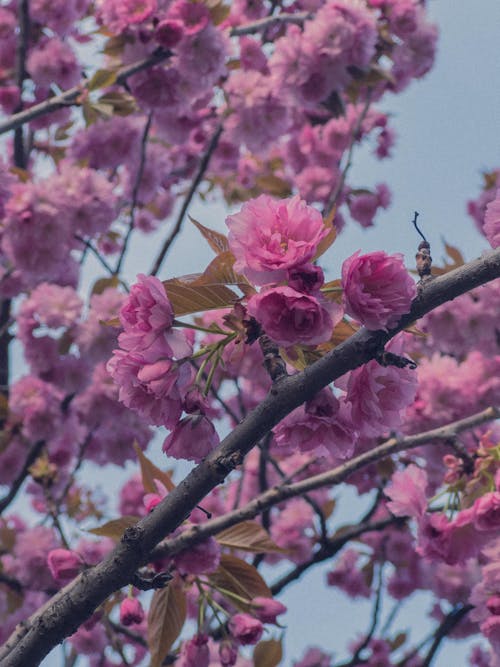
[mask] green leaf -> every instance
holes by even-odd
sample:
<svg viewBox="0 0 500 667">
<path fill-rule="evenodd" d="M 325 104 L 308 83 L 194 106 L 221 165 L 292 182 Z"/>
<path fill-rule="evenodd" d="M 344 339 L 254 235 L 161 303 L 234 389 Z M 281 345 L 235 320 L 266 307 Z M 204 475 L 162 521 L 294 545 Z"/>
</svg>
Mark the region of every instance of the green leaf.
<svg viewBox="0 0 500 667">
<path fill-rule="evenodd" d="M 117 519 L 111 520 L 101 526 L 88 530 L 87 532 L 100 536 L 108 537 L 117 541 L 121 539 L 126 529 L 136 524 L 140 519 L 140 517 L 134 516 L 124 516 Z"/>
<path fill-rule="evenodd" d="M 216 535 L 217 541 L 223 546 L 244 551 L 255 553 L 286 553 L 286 551 L 278 546 L 271 538 L 267 531 L 258 523 L 254 521 L 244 521 L 236 525 L 222 531 Z"/>
<path fill-rule="evenodd" d="M 86 84 L 86 88 L 90 91 L 94 91 L 95 90 L 113 85 L 116 81 L 116 71 L 104 69 L 98 69 L 91 78 Z"/>
<path fill-rule="evenodd" d="M 211 249 L 217 254 L 228 252 L 230 251 L 228 240 L 225 235 L 209 228 L 205 226 L 189 215 L 190 220 L 197 228 L 208 243 Z"/>
<path fill-rule="evenodd" d="M 282 642 L 279 640 L 272 639 L 259 642 L 255 647 L 253 654 L 253 661 L 254 667 L 277 667 L 281 662 L 283 657 Z"/>
<path fill-rule="evenodd" d="M 144 489 L 146 493 L 158 493 L 158 490 L 154 482 L 155 479 L 163 483 L 169 492 L 175 488 L 175 485 L 172 481 L 170 473 L 159 468 L 148 459 L 142 451 L 137 443 L 135 441 L 134 446 L 140 464 L 142 483 Z"/>
<path fill-rule="evenodd" d="M 234 556 L 226 554 L 222 554 L 219 566 L 217 570 L 209 576 L 211 583 L 216 587 L 228 590 L 245 599 L 250 602 L 254 597 L 261 596 L 271 598 L 272 593 L 256 568 L 242 560 Z M 245 611 L 248 611 L 248 605 L 243 604 L 232 598 L 230 598 L 232 604 Z"/>
<path fill-rule="evenodd" d="M 212 283 L 205 283 L 197 286 L 196 281 L 203 274 L 195 274 L 192 276 L 187 276 L 171 279 L 163 282 L 168 297 L 172 305 L 176 317 L 191 314 L 198 312 L 222 308 L 231 307 L 238 299 L 238 295 L 226 286 L 218 282 Z"/>
<path fill-rule="evenodd" d="M 154 592 L 148 616 L 147 642 L 151 655 L 150 667 L 160 667 L 173 644 L 179 636 L 185 621 L 187 612 L 187 607 L 185 594 L 179 583 L 174 580 L 163 589 Z"/>
</svg>

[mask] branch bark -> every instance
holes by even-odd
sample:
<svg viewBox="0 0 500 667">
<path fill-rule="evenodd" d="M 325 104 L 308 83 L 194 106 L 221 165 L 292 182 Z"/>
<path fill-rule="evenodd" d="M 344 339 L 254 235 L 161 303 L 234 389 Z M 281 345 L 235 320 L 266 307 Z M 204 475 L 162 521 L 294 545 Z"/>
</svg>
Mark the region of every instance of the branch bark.
<svg viewBox="0 0 500 667">
<path fill-rule="evenodd" d="M 39 664 L 52 648 L 77 629 L 110 594 L 127 584 L 140 565 L 148 560 L 149 554 L 160 541 L 178 527 L 195 506 L 238 465 L 257 442 L 291 411 L 316 394 L 320 389 L 346 373 L 373 359 L 390 339 L 410 324 L 438 306 L 480 285 L 500 277 L 500 248 L 451 272 L 430 281 L 415 300 L 410 312 L 389 332 L 360 330 L 321 359 L 300 373 L 283 379 L 255 409 L 246 416 L 209 456 L 190 472 L 187 476 L 151 513 L 125 532 L 120 542 L 104 561 L 82 574 L 58 593 L 21 626 L 19 626 L 0 651 L 0 665 L 12 667 Z M 305 480 L 297 483 L 306 491 L 313 489 Z M 393 451 L 397 451 L 397 442 L 393 443 Z"/>
</svg>

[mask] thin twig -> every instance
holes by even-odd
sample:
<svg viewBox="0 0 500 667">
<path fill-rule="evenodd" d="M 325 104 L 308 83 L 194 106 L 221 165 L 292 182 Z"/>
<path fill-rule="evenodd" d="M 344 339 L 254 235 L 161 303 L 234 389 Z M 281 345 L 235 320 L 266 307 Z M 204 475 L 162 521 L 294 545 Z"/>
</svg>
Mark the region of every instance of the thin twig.
<svg viewBox="0 0 500 667">
<path fill-rule="evenodd" d="M 371 98 L 371 89 L 368 88 L 365 104 L 360 114 L 352 131 L 346 162 L 342 171 L 340 177 L 329 198 L 322 212 L 323 218 L 328 218 L 337 202 L 339 196 L 345 183 L 348 172 L 352 165 L 352 160 L 355 142 L 360 139 L 359 135 L 361 128 L 363 122 L 369 109 Z"/>
<path fill-rule="evenodd" d="M 0 501 L 0 515 L 7 508 L 14 499 L 27 476 L 29 469 L 38 457 L 42 450 L 46 441 L 40 440 L 33 445 L 27 456 L 22 469 L 14 481 L 9 491 Z"/>
<path fill-rule="evenodd" d="M 155 262 L 151 271 L 151 275 L 155 276 L 160 269 L 163 261 L 170 247 L 180 231 L 186 213 L 199 185 L 202 180 L 209 165 L 211 157 L 217 146 L 223 129 L 221 124 L 219 125 L 212 137 L 207 148 L 202 157 L 197 171 L 185 198 L 173 229 L 165 241 Z"/>
<path fill-rule="evenodd" d="M 147 144 L 149 132 L 151 127 L 154 112 L 150 112 L 147 119 L 143 132 L 141 142 L 140 161 L 133 189 L 129 223 L 122 247 L 113 275 L 119 275 L 121 268 L 132 232 L 135 226 L 135 213 L 137 205 L 139 189 L 141 184 L 143 174 L 145 165 Z"/>
<path fill-rule="evenodd" d="M 458 605 L 449 612 L 435 632 L 434 640 L 420 667 L 430 667 L 431 663 L 443 640 L 460 622 L 474 607 L 470 603 L 465 605 Z"/>
<path fill-rule="evenodd" d="M 29 38 L 30 25 L 29 16 L 29 0 L 20 0 L 18 4 L 19 28 L 16 50 L 16 84 L 19 89 L 20 99 L 16 112 L 22 112 L 23 107 L 22 94 L 24 81 L 26 77 L 26 61 Z M 25 169 L 27 162 L 27 153 L 24 146 L 24 138 L 22 128 L 18 127 L 15 132 L 14 137 L 14 162 L 17 168 Z"/>
<path fill-rule="evenodd" d="M 253 34 L 264 31 L 279 24 L 284 24 L 291 23 L 300 25 L 305 21 L 312 18 L 313 14 L 309 12 L 298 12 L 300 13 L 290 14 L 284 13 L 277 15 L 265 17 L 248 24 L 237 26 L 231 29 L 230 34 L 231 37 Z"/>
</svg>

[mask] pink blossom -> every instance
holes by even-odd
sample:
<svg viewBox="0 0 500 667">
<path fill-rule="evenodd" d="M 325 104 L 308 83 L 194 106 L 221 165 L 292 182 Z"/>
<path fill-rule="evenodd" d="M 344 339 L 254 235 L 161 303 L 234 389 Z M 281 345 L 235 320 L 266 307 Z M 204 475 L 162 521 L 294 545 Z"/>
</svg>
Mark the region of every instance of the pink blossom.
<svg viewBox="0 0 500 667">
<path fill-rule="evenodd" d="M 274 141 L 287 132 L 290 124 L 290 116 L 288 108 L 281 98 L 277 95 L 271 78 L 256 71 L 250 71 L 238 70 L 232 74 L 226 87 L 226 92 L 229 97 L 229 105 L 233 113 L 227 120 L 226 125 L 230 140 L 236 144 L 245 143 L 252 152 L 261 151 Z"/>
<path fill-rule="evenodd" d="M 191 574 L 195 575 L 214 572 L 218 568 L 220 560 L 221 549 L 219 544 L 212 536 L 205 540 L 176 555 L 174 559 L 175 564 L 181 575 Z"/>
<path fill-rule="evenodd" d="M 357 438 L 357 431 L 350 417 L 350 406 L 344 401 L 340 402 L 333 394 L 330 389 L 322 389 L 314 398 L 285 417 L 274 430 L 275 444 L 285 452 L 298 450 L 304 452 L 314 450 L 321 455 L 325 454 L 335 459 L 346 459 L 352 455 Z"/>
<path fill-rule="evenodd" d="M 332 656 L 325 653 L 320 649 L 316 647 L 311 647 L 306 649 L 303 656 L 300 661 L 293 663 L 293 667 L 331 667 L 332 663 Z"/>
<path fill-rule="evenodd" d="M 59 583 L 67 583 L 73 579 L 80 571 L 83 563 L 81 557 L 76 552 L 65 549 L 54 549 L 49 552 L 47 559 L 47 563 L 54 580 Z"/>
<path fill-rule="evenodd" d="M 231 617 L 228 623 L 229 630 L 232 636 L 242 645 L 256 644 L 261 638 L 263 631 L 263 627 L 262 622 L 246 613 L 238 613 Z"/>
<path fill-rule="evenodd" d="M 394 367 L 383 367 L 373 360 L 363 366 L 351 372 L 341 380 L 336 382 L 337 386 L 347 389 L 346 400 L 352 404 L 352 419 L 359 429 L 360 435 L 368 437 L 378 436 L 390 430 L 399 428 L 402 422 L 403 410 L 413 402 L 417 386 L 417 378 L 415 373 L 408 369 L 401 369 Z"/>
<path fill-rule="evenodd" d="M 264 623 L 270 623 L 277 624 L 277 616 L 287 612 L 287 607 L 275 599 L 257 596 L 251 600 L 251 607 L 252 611 L 259 620 Z"/>
<path fill-rule="evenodd" d="M 120 310 L 120 321 L 126 332 L 134 335 L 134 344 L 129 339 L 128 350 L 136 347 L 145 348 L 151 345 L 160 334 L 172 326 L 174 317 L 173 309 L 160 280 L 154 276 L 147 276 L 139 273 L 138 282 L 133 285 L 128 296 Z"/>
<path fill-rule="evenodd" d="M 129 27 L 143 22 L 150 18 L 157 8 L 157 0 L 101 0 L 98 7 L 97 16 L 98 20 L 102 23 L 112 32 L 121 32 Z"/>
<path fill-rule="evenodd" d="M 53 385 L 33 376 L 24 376 L 12 385 L 9 400 L 9 407 L 12 413 L 12 417 L 22 423 L 22 432 L 29 440 L 36 441 L 50 438 L 60 428 L 62 421 L 62 414 L 61 405 L 64 395 Z"/>
<path fill-rule="evenodd" d="M 387 503 L 387 507 L 395 516 L 408 516 L 418 518 L 422 516 L 427 509 L 427 500 L 425 492 L 427 484 L 427 477 L 426 472 L 412 463 L 408 467 L 401 471 L 396 471 L 393 475 L 390 483 L 384 492 L 391 500 Z"/>
<path fill-rule="evenodd" d="M 496 491 L 494 492 L 487 493 L 476 500 L 473 505 L 474 519 L 473 519 L 475 528 L 479 531 L 498 531 L 500 528 L 500 492 Z"/>
<path fill-rule="evenodd" d="M 144 611 L 140 601 L 136 598 L 125 598 L 120 605 L 120 623 L 125 626 L 141 623 L 145 617 Z"/>
<path fill-rule="evenodd" d="M 230 216 L 226 220 L 229 230 L 229 242 L 231 250 L 236 258 L 235 269 L 245 274 L 249 280 L 259 285 L 276 284 L 285 279 L 288 270 L 305 264 L 313 258 L 319 244 L 328 232 L 320 214 L 317 210 L 307 205 L 297 196 L 279 201 L 273 199 L 267 195 L 260 196 L 244 204 L 240 212 Z"/>
<path fill-rule="evenodd" d="M 369 597 L 371 592 L 364 576 L 361 568 L 358 564 L 361 555 L 351 547 L 342 552 L 341 556 L 337 560 L 334 569 L 327 574 L 327 584 L 330 586 L 337 586 L 351 597 Z"/>
<path fill-rule="evenodd" d="M 177 459 L 185 459 L 199 462 L 209 454 L 219 443 L 219 438 L 215 429 L 211 421 L 206 416 L 199 414 L 194 415 L 190 415 L 179 422 L 164 442 L 163 449 L 164 453 Z"/>
<path fill-rule="evenodd" d="M 358 222 L 364 227 L 368 227 L 373 225 L 373 220 L 376 214 L 378 208 L 387 208 L 390 203 L 390 192 L 385 184 L 379 184 L 375 193 L 369 192 L 364 192 L 351 197 L 348 202 L 351 217 Z"/>
<path fill-rule="evenodd" d="M 496 194 L 496 198 L 487 205 L 484 220 L 483 232 L 493 248 L 500 247 L 500 188 Z"/>
<path fill-rule="evenodd" d="M 186 35 L 191 36 L 201 31 L 208 25 L 210 18 L 208 7 L 201 3 L 194 3 L 187 0 L 175 0 L 168 11 L 168 17 L 179 21 L 183 26 Z"/>
<path fill-rule="evenodd" d="M 85 160 L 91 169 L 100 169 L 107 168 L 116 169 L 120 166 L 134 164 L 140 160 L 140 127 L 136 118 L 114 116 L 108 120 L 101 119 L 87 127 L 77 131 L 73 137 L 68 153 L 75 162 Z M 102 143 L 106 143 L 107 151 L 102 150 Z"/>
<path fill-rule="evenodd" d="M 139 414 L 149 419 L 152 424 L 164 425 L 171 429 L 177 423 L 182 411 L 181 396 L 191 383 L 192 377 L 192 371 L 188 364 L 179 364 L 171 358 L 171 348 L 162 339 L 157 339 L 153 345 L 143 351 L 127 351 L 120 349 L 114 350 L 113 355 L 106 368 L 119 387 L 119 400 Z"/>
<path fill-rule="evenodd" d="M 297 344 L 314 345 L 328 341 L 332 334 L 334 326 L 342 319 L 342 308 L 336 304 L 321 301 L 312 295 L 302 294 L 289 287 L 284 286 L 269 289 L 253 296 L 249 300 L 247 306 L 248 313 L 259 322 L 267 335 L 280 345 L 289 346 Z"/>
<path fill-rule="evenodd" d="M 208 644 L 208 636 L 203 634 L 197 634 L 192 638 L 184 642 L 182 645 L 179 658 L 176 662 L 179 667 L 209 667 L 210 661 L 210 654 Z"/>
<path fill-rule="evenodd" d="M 226 74 L 226 56 L 229 51 L 229 41 L 222 31 L 210 24 L 202 30 L 184 38 L 179 44 L 177 48 L 178 59 L 177 64 L 179 72 L 185 86 L 186 82 L 192 85 L 197 97 L 209 90 L 220 77 Z M 188 3 L 192 5 L 197 4 L 204 7 L 201 3 Z"/>
<path fill-rule="evenodd" d="M 182 38 L 184 34 L 184 29 L 182 21 L 175 19 L 164 19 L 156 27 L 154 35 L 155 39 L 163 48 L 168 49 L 173 48 Z"/>
<path fill-rule="evenodd" d="M 27 69 L 31 77 L 36 84 L 45 88 L 48 88 L 55 83 L 64 89 L 74 86 L 80 81 L 80 70 L 74 52 L 67 43 L 55 37 L 51 38 L 41 42 L 29 53 L 27 60 Z"/>
<path fill-rule="evenodd" d="M 412 300 L 416 297 L 416 285 L 404 267 L 402 255 L 398 254 L 390 256 L 382 251 L 373 252 L 360 256 L 359 251 L 343 262 L 342 270 L 342 286 L 344 290 L 343 301 L 346 312 L 353 317 L 359 320 L 369 329 L 382 329 L 386 330 L 396 325 L 403 314 L 409 312 Z"/>
</svg>

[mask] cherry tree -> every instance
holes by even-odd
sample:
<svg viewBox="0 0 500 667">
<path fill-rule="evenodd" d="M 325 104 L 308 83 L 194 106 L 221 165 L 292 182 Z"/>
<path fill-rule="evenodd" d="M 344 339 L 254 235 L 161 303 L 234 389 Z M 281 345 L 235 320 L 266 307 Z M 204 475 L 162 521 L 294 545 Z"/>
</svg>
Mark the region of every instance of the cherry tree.
<svg viewBox="0 0 500 667">
<path fill-rule="evenodd" d="M 61 665 L 120 665 L 352 667 L 356 665 L 430 667 L 444 641 L 470 637 L 469 666 L 500 665 L 500 433 L 499 429 L 500 169 L 486 174 L 484 189 L 467 207 L 484 239 L 484 254 L 468 263 L 456 247 L 446 244 L 447 262 L 436 265 L 417 211 L 408 218 L 408 230 L 415 235 L 415 262 L 382 250 L 341 258 L 333 279 L 324 272 L 338 237 L 356 226 L 372 227 L 391 203 L 389 184 L 358 185 L 350 172 L 357 147 L 370 146 L 377 161 L 389 158 L 396 146 L 389 101 L 432 69 L 438 37 L 423 0 L 236 0 L 8 0 L 0 5 L 0 125 L 6 156 L 0 160 L 0 387 L 1 391 L 0 666 L 37 665 L 62 642 Z M 326 586 L 372 606 L 368 626 L 353 623 L 352 636 L 337 638 L 336 653 L 303 641 L 302 656 L 287 651 L 287 608 L 279 598 L 293 582 L 305 587 L 317 564 L 327 562 Z M 208 258 L 197 274 L 170 276 L 166 261 L 187 225 L 196 228 Z M 398 626 L 401 603 L 419 591 L 427 592 L 432 631 L 423 638 Z M 189 214 L 196 198 L 226 202 L 225 233 Z M 104 497 L 92 480 L 97 467 L 123 481 Z M 357 503 L 348 521 L 336 505 L 345 493 Z M 13 350 L 22 351 L 22 373 L 12 373 Z M 132 281 L 129 266 L 140 267 Z"/>
</svg>

